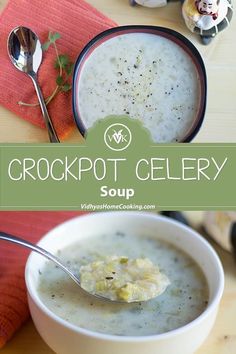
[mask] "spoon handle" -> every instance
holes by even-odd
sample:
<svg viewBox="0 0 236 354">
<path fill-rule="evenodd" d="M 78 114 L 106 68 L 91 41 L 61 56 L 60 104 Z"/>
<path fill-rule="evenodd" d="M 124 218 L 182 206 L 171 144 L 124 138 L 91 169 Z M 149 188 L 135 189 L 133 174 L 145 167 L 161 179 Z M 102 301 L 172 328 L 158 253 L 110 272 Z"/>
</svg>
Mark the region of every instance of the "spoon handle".
<svg viewBox="0 0 236 354">
<path fill-rule="evenodd" d="M 78 277 L 71 272 L 58 258 L 39 246 L 38 246 L 18 237 L 0 231 L 0 240 L 3 240 L 18 244 L 22 246 L 30 249 L 42 255 L 55 263 L 73 279 L 76 283 L 80 285 L 80 281 Z"/>
<path fill-rule="evenodd" d="M 53 124 L 49 115 L 48 112 L 42 93 L 42 92 L 38 83 L 37 76 L 35 73 L 31 73 L 30 76 L 33 82 L 38 98 L 42 113 L 48 132 L 49 138 L 51 143 L 60 143 L 59 139 L 53 126 Z"/>
</svg>

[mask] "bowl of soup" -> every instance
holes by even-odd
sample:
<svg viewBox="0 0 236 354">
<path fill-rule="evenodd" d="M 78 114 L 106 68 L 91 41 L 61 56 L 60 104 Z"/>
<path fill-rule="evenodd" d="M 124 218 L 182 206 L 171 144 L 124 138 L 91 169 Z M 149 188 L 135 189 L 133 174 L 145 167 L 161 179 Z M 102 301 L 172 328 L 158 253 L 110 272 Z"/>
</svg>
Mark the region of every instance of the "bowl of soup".
<svg viewBox="0 0 236 354">
<path fill-rule="evenodd" d="M 56 353 L 65 354 L 112 354 L 142 354 L 146 352 L 153 354 L 191 354 L 201 345 L 208 335 L 214 323 L 223 291 L 224 281 L 222 266 L 216 253 L 206 240 L 190 228 L 163 216 L 140 212 L 106 212 L 104 213 L 93 213 L 73 219 L 55 228 L 43 237 L 38 244 L 56 255 L 76 273 L 80 267 L 98 259 L 102 256 L 125 256 L 131 258 L 148 258 L 169 278 L 169 285 L 161 295 L 148 301 L 129 303 L 111 303 L 85 293 L 66 275 L 55 265 L 36 253 L 31 253 L 27 262 L 25 274 L 30 312 L 36 327 L 43 339 Z"/>
<path fill-rule="evenodd" d="M 206 103 L 207 80 L 204 63 L 199 52 L 189 40 L 179 33 L 171 29 L 154 26 L 133 25 L 113 28 L 103 32 L 90 41 L 80 54 L 76 62 L 73 77 L 73 109 L 75 121 L 82 135 L 97 121 L 111 115 L 128 117 L 140 120 L 149 131 L 154 142 L 159 143 L 182 142 L 188 142 L 192 140 L 199 130 L 204 118 Z"/>
</svg>

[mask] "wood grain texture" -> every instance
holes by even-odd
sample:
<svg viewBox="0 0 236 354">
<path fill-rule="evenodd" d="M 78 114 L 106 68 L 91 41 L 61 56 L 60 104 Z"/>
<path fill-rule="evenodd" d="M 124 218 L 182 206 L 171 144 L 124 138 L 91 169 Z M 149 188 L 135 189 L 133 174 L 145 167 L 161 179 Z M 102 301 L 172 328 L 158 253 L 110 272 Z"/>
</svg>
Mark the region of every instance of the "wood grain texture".
<svg viewBox="0 0 236 354">
<path fill-rule="evenodd" d="M 236 142 L 236 87 L 235 83 L 236 75 L 236 43 L 235 38 L 236 22 L 234 17 L 229 28 L 218 35 L 216 39 L 212 42 L 210 46 L 203 46 L 198 42 L 198 38 L 188 31 L 181 16 L 181 7 L 180 2 L 169 3 L 167 7 L 156 9 L 150 9 L 138 6 L 133 8 L 129 6 L 128 0 L 89 0 L 87 1 L 121 25 L 128 24 L 147 24 L 165 26 L 175 29 L 188 37 L 197 47 L 205 60 L 208 76 L 208 99 L 207 110 L 204 123 L 194 142 Z M 0 138 L 0 142 L 48 142 L 47 133 L 41 129 L 34 126 L 29 123 L 24 121 L 2 107 L 0 107 L 0 117 L 1 121 Z M 81 138 L 79 132 L 75 131 L 66 142 L 78 142 Z M 0 0 L 0 11 L 5 5 L 8 0 Z"/>
</svg>

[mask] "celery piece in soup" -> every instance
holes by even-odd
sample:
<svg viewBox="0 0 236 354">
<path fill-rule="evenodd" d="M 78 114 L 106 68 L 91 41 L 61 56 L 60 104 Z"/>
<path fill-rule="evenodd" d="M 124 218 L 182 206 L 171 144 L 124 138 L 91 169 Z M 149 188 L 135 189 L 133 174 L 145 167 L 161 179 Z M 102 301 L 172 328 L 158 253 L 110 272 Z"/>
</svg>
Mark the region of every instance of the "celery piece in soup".
<svg viewBox="0 0 236 354">
<path fill-rule="evenodd" d="M 127 257 L 107 256 L 104 259 L 90 263 L 80 268 L 81 287 L 90 293 L 99 295 L 114 301 L 122 301 L 126 302 L 145 301 L 149 300 L 162 294 L 170 283 L 168 277 L 164 274 L 160 272 L 159 268 L 155 265 L 147 258 L 128 259 Z"/>
</svg>

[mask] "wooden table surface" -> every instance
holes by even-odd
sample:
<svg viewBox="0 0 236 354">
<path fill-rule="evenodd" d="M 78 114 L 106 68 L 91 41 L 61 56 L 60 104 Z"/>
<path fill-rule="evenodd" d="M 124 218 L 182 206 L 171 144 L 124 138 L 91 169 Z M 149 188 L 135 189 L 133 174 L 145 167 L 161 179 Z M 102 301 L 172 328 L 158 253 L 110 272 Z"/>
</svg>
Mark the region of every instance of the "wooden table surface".
<svg viewBox="0 0 236 354">
<path fill-rule="evenodd" d="M 230 28 L 219 34 L 215 40 L 208 46 L 204 46 L 198 43 L 198 38 L 190 33 L 186 27 L 181 16 L 181 7 L 180 2 L 174 2 L 163 8 L 155 9 L 150 9 L 138 6 L 134 8 L 129 7 L 128 0 L 87 0 L 94 6 L 116 21 L 119 25 L 130 24 L 147 24 L 164 26 L 172 28 L 180 32 L 190 38 L 197 47 L 203 56 L 206 65 L 208 76 L 208 101 L 207 110 L 204 123 L 199 133 L 195 139 L 195 142 L 236 142 L 236 87 L 235 83 L 236 73 L 236 42 L 234 34 L 236 33 L 236 22 L 234 17 L 231 23 Z M 1 128 L 0 131 L 0 142 L 47 142 L 47 133 L 43 130 L 19 118 L 2 107 L 0 107 Z M 66 142 L 76 142 L 80 140 L 79 132 L 75 131 Z M 8 0 L 0 0 L 0 8 L 1 10 Z"/>
<path fill-rule="evenodd" d="M 222 262 L 225 273 L 225 288 L 218 315 L 214 327 L 206 341 L 196 353 L 197 354 L 236 354 L 236 263 L 232 255 L 225 251 L 213 242 L 214 241 L 209 240 L 217 252 Z M 53 354 L 53 353 L 42 340 L 36 330 L 31 320 L 30 319 L 25 325 L 14 337 L 1 351 L 1 354 L 26 354 L 30 353 L 35 354 Z M 201 212 L 187 212 L 188 216 L 198 229 L 200 224 L 202 215 Z"/>
</svg>

